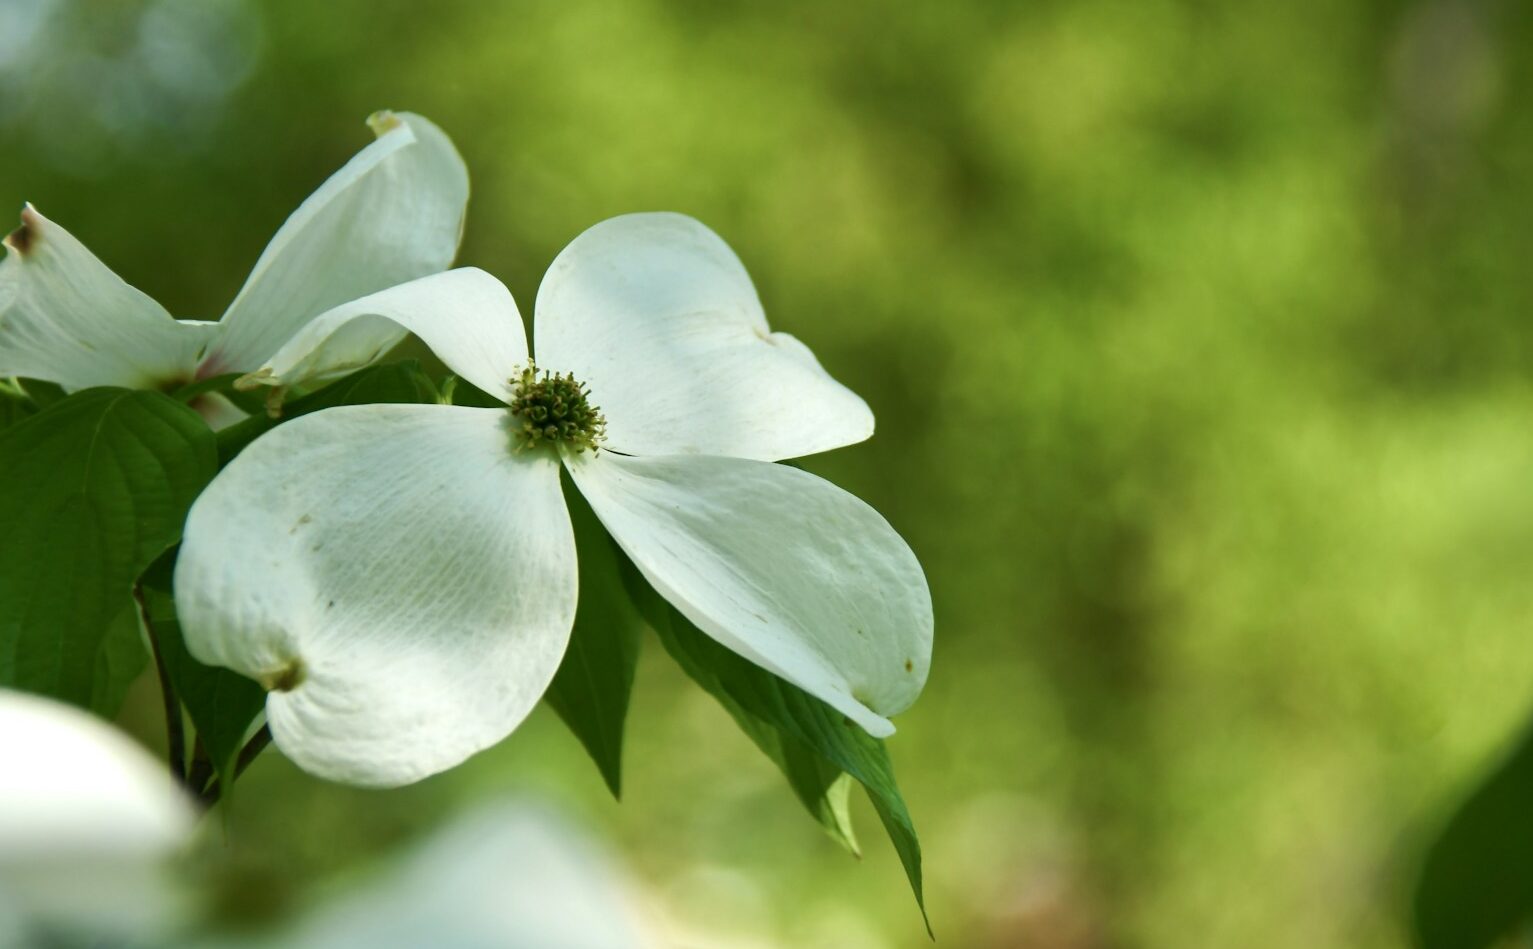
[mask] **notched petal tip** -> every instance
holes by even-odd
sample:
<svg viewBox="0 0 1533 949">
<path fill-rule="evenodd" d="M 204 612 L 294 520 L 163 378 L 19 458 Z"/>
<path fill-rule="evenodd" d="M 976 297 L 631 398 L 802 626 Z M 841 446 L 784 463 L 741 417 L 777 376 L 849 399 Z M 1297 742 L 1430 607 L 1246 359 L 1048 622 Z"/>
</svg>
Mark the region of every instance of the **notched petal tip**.
<svg viewBox="0 0 1533 949">
<path fill-rule="evenodd" d="M 29 202 L 24 206 L 20 216 L 21 225 L 3 240 L 4 247 L 24 258 L 34 249 L 40 237 L 42 219 Z"/>
<path fill-rule="evenodd" d="M 367 117 L 367 123 L 377 137 L 381 137 L 387 133 L 403 126 L 404 122 L 392 110 L 380 110 Z"/>
<path fill-rule="evenodd" d="M 269 692 L 291 692 L 304 682 L 307 676 L 305 664 L 298 658 L 293 658 L 283 666 L 272 672 L 261 675 L 258 680 L 264 689 Z"/>
</svg>

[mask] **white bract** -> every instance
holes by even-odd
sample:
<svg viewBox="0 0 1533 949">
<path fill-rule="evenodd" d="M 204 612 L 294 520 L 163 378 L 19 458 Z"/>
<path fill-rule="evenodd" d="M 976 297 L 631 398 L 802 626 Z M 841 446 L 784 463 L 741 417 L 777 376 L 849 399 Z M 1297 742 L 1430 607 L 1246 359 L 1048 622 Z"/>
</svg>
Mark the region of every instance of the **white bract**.
<svg viewBox="0 0 1533 949">
<path fill-rule="evenodd" d="M 267 685 L 269 722 L 277 745 L 303 768 L 328 778 L 377 787 L 404 783 L 453 766 L 513 731 L 546 689 L 566 648 L 577 606 L 576 550 L 560 483 L 561 463 L 611 535 L 652 585 L 693 624 L 739 654 L 821 699 L 878 737 L 893 733 L 888 717 L 912 704 L 927 676 L 932 636 L 931 601 L 923 572 L 907 545 L 871 507 L 812 474 L 772 462 L 854 443 L 871 436 L 874 419 L 863 401 L 828 375 L 801 342 L 769 329 L 751 281 L 728 245 L 700 223 L 676 214 L 638 214 L 611 219 L 579 235 L 554 261 L 535 302 L 538 375 L 533 375 L 520 316 L 508 291 L 490 275 L 469 268 L 440 274 L 333 309 L 307 326 L 257 374 L 274 386 L 353 359 L 386 324 L 417 333 L 453 371 L 509 406 L 365 405 L 326 410 L 285 423 L 255 442 L 219 475 L 191 510 L 176 574 L 177 602 L 188 645 L 199 660 L 241 671 Z"/>
<path fill-rule="evenodd" d="M 258 368 L 304 325 L 327 310 L 362 296 L 448 268 L 457 250 L 468 193 L 467 169 L 446 135 L 429 121 L 411 114 L 380 112 L 368 120 L 377 137 L 311 195 L 278 230 L 235 299 L 217 322 L 174 319 L 163 307 L 122 280 L 68 232 L 29 205 L 22 211 L 20 228 L 5 238 L 6 256 L 0 263 L 0 377 L 22 377 L 54 382 L 71 391 L 97 385 L 169 390 L 191 382 Z M 379 355 L 403 338 L 400 328 L 379 326 L 377 334 L 364 342 L 372 355 Z M 314 365 L 313 379 L 348 367 Z"/>
<path fill-rule="evenodd" d="M 0 946 L 42 944 L 45 939 L 82 940 L 143 936 L 164 926 L 177 901 L 164 865 L 189 840 L 196 818 L 195 808 L 164 767 L 124 735 L 86 713 L 49 699 L 0 689 L 0 892 Z"/>
<path fill-rule="evenodd" d="M 641 949 L 652 944 L 644 933 L 630 885 L 614 857 L 557 813 L 530 802 L 514 800 L 478 809 L 441 831 L 380 878 L 324 906 L 276 938 L 244 945 L 296 949 L 535 949 Z"/>
</svg>

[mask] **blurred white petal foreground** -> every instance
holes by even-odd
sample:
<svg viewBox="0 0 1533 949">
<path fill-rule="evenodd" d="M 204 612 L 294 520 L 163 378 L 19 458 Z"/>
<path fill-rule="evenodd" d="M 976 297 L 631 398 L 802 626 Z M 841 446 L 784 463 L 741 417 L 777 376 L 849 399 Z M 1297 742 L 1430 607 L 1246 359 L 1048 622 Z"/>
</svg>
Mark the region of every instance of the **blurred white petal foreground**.
<svg viewBox="0 0 1533 949">
<path fill-rule="evenodd" d="M 379 112 L 368 120 L 377 138 L 337 171 L 288 218 L 267 246 L 245 284 L 219 321 L 177 320 L 152 299 L 128 285 L 63 228 L 28 205 L 21 214 L 21 226 L 4 240 L 8 254 L 0 264 L 0 377 L 23 377 L 55 382 L 70 391 L 100 385 L 159 390 L 260 366 L 310 320 L 341 303 L 448 268 L 457 251 L 468 194 L 467 169 L 446 134 L 427 120 L 408 113 Z M 404 333 L 391 324 L 366 342 L 375 356 L 397 343 Z M 316 378 L 331 367 L 316 367 Z"/>
<path fill-rule="evenodd" d="M 770 330 L 744 267 L 717 234 L 681 214 L 635 214 L 608 220 L 581 235 L 557 257 L 538 294 L 535 318 L 541 373 L 533 373 L 519 314 L 508 291 L 488 273 L 467 269 L 428 277 L 333 310 L 310 323 L 257 373 L 271 386 L 355 359 L 384 323 L 417 333 L 457 374 L 507 403 L 505 409 L 403 404 L 342 407 L 295 419 L 259 439 L 222 472 L 191 509 L 176 573 L 177 604 L 189 647 L 200 660 L 238 670 L 268 686 L 268 717 L 277 745 L 300 766 L 320 776 L 363 785 L 396 786 L 448 768 L 511 733 L 545 691 L 568 644 L 577 598 L 575 547 L 558 477 L 561 461 L 606 528 L 653 586 L 692 623 L 735 652 L 823 700 L 877 737 L 893 733 L 887 718 L 912 704 L 928 675 L 933 623 L 928 585 L 912 551 L 868 505 L 816 476 L 771 462 L 854 443 L 871 436 L 874 419 L 863 401 L 828 375 L 801 342 Z"/>
<path fill-rule="evenodd" d="M 556 814 L 528 803 L 510 802 L 478 810 L 436 834 L 398 866 L 374 882 L 327 905 L 269 943 L 289 949 L 517 949 L 639 949 L 653 944 L 643 936 L 632 893 L 612 857 Z M 241 943 L 248 949 L 261 944 Z"/>
<path fill-rule="evenodd" d="M 117 730 L 81 711 L 49 699 L 0 689 L 0 945 L 70 944 L 71 940 L 142 937 L 163 925 L 176 902 L 164 865 L 188 841 L 196 819 L 196 809 L 162 766 Z"/>
</svg>

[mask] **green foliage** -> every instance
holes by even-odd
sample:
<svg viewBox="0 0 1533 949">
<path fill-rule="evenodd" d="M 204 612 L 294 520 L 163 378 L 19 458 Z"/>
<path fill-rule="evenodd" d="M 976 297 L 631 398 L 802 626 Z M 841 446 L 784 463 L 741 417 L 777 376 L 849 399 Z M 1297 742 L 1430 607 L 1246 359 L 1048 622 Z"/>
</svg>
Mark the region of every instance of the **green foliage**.
<svg viewBox="0 0 1533 949">
<path fill-rule="evenodd" d="M 64 391 L 55 384 L 23 379 L 0 379 L 0 430 L 4 430 L 32 416 L 42 409 L 64 397 Z"/>
<path fill-rule="evenodd" d="M 226 787 L 233 784 L 235 762 L 251 724 L 265 706 L 266 692 L 258 683 L 228 669 L 203 665 L 191 656 L 184 642 L 172 599 L 167 586 L 148 592 L 146 599 L 156 644 L 171 686 L 192 724 L 213 771 Z M 173 558 L 168 555 L 160 559 L 166 564 L 173 563 Z"/>
<path fill-rule="evenodd" d="M 68 396 L 1 434 L 0 519 L 8 534 L 0 551 L 0 684 L 53 696 L 110 716 L 116 712 L 127 685 L 144 664 L 132 588 L 138 576 L 166 549 L 177 542 L 189 506 L 217 469 L 214 435 L 192 410 L 158 393 L 98 387 Z"/>
<path fill-rule="evenodd" d="M 1426 949 L 1482 949 L 1528 925 L 1533 917 L 1533 823 L 1527 819 L 1533 798 L 1533 729 L 1527 729 L 1510 755 L 1462 802 L 1428 852 L 1418 880 L 1414 901 L 1414 922 L 1419 943 Z"/>
<path fill-rule="evenodd" d="M 617 561 L 618 554 L 595 515 L 565 475 L 564 485 L 578 550 L 580 596 L 570 644 L 544 698 L 586 747 L 615 798 L 620 796 L 623 733 L 645 620 L 625 591 Z"/>
<path fill-rule="evenodd" d="M 364 112 L 401 103 L 437 119 L 463 148 L 475 181 L 461 258 L 508 281 L 530 325 L 545 266 L 584 226 L 623 210 L 672 208 L 695 214 L 729 239 L 755 279 L 774 329 L 795 334 L 879 416 L 874 439 L 806 463 L 885 513 L 923 559 L 936 597 L 939 663 L 893 745 L 943 872 L 929 872 L 927 899 L 949 945 L 1251 946 L 1266 949 L 1392 949 L 1406 943 L 1407 915 L 1388 893 L 1404 831 L 1453 795 L 1522 718 L 1533 682 L 1530 397 L 1533 362 L 1526 223 L 1533 215 L 1533 4 L 1429 2 L 823 4 L 400 4 L 262 3 L 262 61 L 211 137 L 187 136 L 172 112 L 173 148 L 123 154 L 143 139 L 76 107 L 76 87 L 7 112 L 0 209 L 32 199 L 128 280 L 183 316 L 221 310 L 286 214 L 355 149 Z M 804 848 L 771 811 L 744 823 L 731 793 L 662 794 L 681 773 L 701 789 L 722 789 L 751 749 L 725 746 L 705 758 L 689 745 L 703 714 L 677 690 L 654 690 L 654 715 L 626 735 L 624 835 L 645 868 L 662 876 L 683 824 L 723 827 L 761 854 L 744 875 L 763 911 L 743 924 L 757 940 L 779 945 L 913 945 L 914 928 L 888 911 L 883 847 L 855 874 L 831 848 Z M 552 716 L 535 716 L 493 754 L 402 794 L 360 794 L 273 767 L 238 819 L 284 890 L 347 874 L 484 785 L 538 772 L 573 796 L 604 794 Z M 57 31 L 67 42 L 113 45 L 132 30 Z M 706 910 L 681 898 L 666 909 L 708 932 Z M 670 671 L 655 648 L 641 656 L 641 683 Z M 377 36 L 411 37 L 403 56 L 377 56 Z M 74 61 L 49 50 L 45 62 L 67 77 Z"/>
<path fill-rule="evenodd" d="M 0 431 L 8 428 L 31 416 L 35 411 L 29 401 L 21 397 L 12 397 L 7 393 L 0 392 Z"/>
<path fill-rule="evenodd" d="M 21 379 L 20 384 L 25 393 L 37 410 L 45 409 L 65 398 L 66 394 L 63 388 L 55 383 L 31 379 Z"/>
<path fill-rule="evenodd" d="M 627 588 L 668 651 L 686 673 L 720 703 L 752 739 L 781 768 L 800 799 L 831 835 L 855 851 L 856 847 L 849 820 L 846 776 L 862 784 L 898 853 L 924 919 L 926 919 L 919 840 L 897 784 L 885 745 L 824 703 L 738 655 L 707 636 L 655 593 L 631 563 L 619 555 Z"/>
</svg>

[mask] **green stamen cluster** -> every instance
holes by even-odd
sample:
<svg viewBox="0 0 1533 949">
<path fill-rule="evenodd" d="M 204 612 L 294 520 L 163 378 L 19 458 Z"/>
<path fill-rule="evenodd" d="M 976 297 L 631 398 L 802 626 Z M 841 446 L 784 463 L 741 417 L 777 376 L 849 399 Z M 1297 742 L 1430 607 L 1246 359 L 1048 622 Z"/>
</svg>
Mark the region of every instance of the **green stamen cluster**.
<svg viewBox="0 0 1533 949">
<path fill-rule="evenodd" d="M 514 429 L 519 439 L 518 450 L 537 447 L 542 444 L 573 447 L 577 452 L 588 449 L 594 452 L 605 436 L 605 420 L 598 408 L 589 402 L 589 389 L 575 380 L 572 374 L 555 375 L 545 371 L 540 378 L 535 365 L 529 364 L 518 377 L 510 380 L 515 396 L 509 408 L 520 424 Z"/>
</svg>

